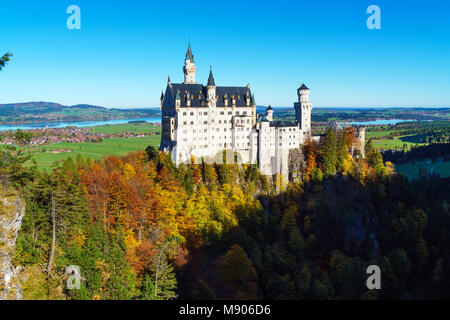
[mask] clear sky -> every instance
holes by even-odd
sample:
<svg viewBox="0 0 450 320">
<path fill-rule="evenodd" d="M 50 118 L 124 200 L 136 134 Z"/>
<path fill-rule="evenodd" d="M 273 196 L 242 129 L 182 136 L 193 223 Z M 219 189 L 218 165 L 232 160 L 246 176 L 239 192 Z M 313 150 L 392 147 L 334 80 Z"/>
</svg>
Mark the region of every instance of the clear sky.
<svg viewBox="0 0 450 320">
<path fill-rule="evenodd" d="M 183 82 L 182 68 L 188 41 L 190 38 L 197 68 L 197 82 L 206 83 L 211 64 L 217 85 L 250 85 L 260 105 L 291 106 L 296 99 L 296 90 L 303 81 L 311 88 L 311 99 L 315 106 L 433 106 L 450 107 L 450 1 L 426 0 L 379 0 L 359 1 L 355 0 L 323 1 L 318 0 L 234 1 L 195 0 L 185 1 L 155 1 L 133 0 L 122 1 L 88 0 L 2 0 L 0 12 L 0 54 L 10 50 L 15 54 L 13 60 L 0 74 L 0 103 L 35 101 L 50 101 L 69 105 L 85 103 L 111 107 L 157 107 L 169 74 L 173 82 Z M 81 30 L 70 30 L 66 28 L 67 7 L 74 4 L 81 8 Z M 381 9 L 381 30 L 369 30 L 366 25 L 368 5 L 377 4 Z"/>
</svg>

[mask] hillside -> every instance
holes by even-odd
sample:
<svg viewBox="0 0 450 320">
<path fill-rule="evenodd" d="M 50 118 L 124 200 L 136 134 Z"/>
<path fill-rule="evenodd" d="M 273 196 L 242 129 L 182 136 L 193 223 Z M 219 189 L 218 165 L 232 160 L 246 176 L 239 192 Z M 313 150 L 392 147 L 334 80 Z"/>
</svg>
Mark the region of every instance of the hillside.
<svg viewBox="0 0 450 320">
<path fill-rule="evenodd" d="M 63 121 L 84 121 L 107 120 L 116 119 L 137 118 L 156 117 L 160 116 L 160 112 L 158 108 L 135 109 L 112 109 L 98 106 L 83 104 L 68 106 L 50 102 L 28 102 L 26 103 L 0 104 L 0 122 L 4 124 L 28 123 Z"/>
</svg>

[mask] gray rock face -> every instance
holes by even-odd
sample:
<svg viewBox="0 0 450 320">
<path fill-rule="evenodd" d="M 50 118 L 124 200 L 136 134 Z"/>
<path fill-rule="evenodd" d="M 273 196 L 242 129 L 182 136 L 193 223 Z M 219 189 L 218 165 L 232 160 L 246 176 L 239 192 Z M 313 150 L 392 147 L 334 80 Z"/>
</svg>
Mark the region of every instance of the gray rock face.
<svg viewBox="0 0 450 320">
<path fill-rule="evenodd" d="M 11 261 L 14 250 L 17 237 L 22 224 L 22 220 L 25 214 L 25 207 L 18 194 L 13 190 L 0 187 L 0 300 L 16 300 L 14 299 L 20 300 L 22 297 L 21 287 L 18 278 L 19 267 L 16 268 Z"/>
</svg>

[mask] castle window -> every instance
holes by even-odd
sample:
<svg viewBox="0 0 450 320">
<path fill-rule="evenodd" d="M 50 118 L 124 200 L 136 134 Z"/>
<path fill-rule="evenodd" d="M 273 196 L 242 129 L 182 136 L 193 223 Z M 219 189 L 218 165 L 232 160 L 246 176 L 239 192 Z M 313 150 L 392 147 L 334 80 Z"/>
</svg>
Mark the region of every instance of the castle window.
<svg viewBox="0 0 450 320">
<path fill-rule="evenodd" d="M 224 115 L 224 112 L 222 111 L 221 110 L 220 115 Z"/>
<path fill-rule="evenodd" d="M 188 114 L 185 112 L 183 112 L 183 115 L 186 116 Z"/>
<path fill-rule="evenodd" d="M 194 112 L 191 112 L 190 115 L 193 116 L 194 114 Z"/>
<path fill-rule="evenodd" d="M 230 111 L 229 110 L 228 115 L 232 115 L 232 112 Z"/>
</svg>

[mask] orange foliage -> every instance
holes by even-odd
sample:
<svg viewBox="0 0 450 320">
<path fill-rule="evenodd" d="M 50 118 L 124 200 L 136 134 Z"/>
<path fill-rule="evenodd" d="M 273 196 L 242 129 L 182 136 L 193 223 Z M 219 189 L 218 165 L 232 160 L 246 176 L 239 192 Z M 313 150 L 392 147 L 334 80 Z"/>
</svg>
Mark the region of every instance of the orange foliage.
<svg viewBox="0 0 450 320">
<path fill-rule="evenodd" d="M 125 232 L 125 242 L 127 249 L 127 260 L 138 274 L 145 269 L 151 256 L 155 254 L 156 246 L 164 241 L 168 237 L 176 235 L 185 238 L 195 224 L 193 218 L 184 215 L 183 205 L 187 197 L 186 193 L 179 183 L 170 173 L 167 167 L 163 165 L 158 174 L 155 163 L 146 161 L 144 153 L 136 153 L 120 158 L 111 156 L 104 159 L 101 163 L 97 162 L 79 169 L 81 179 L 87 191 L 92 218 L 99 215 L 103 218 L 109 232 L 114 232 L 118 224 Z M 176 265 L 180 266 L 187 262 L 187 250 L 183 247 L 179 247 L 174 257 Z"/>
</svg>

